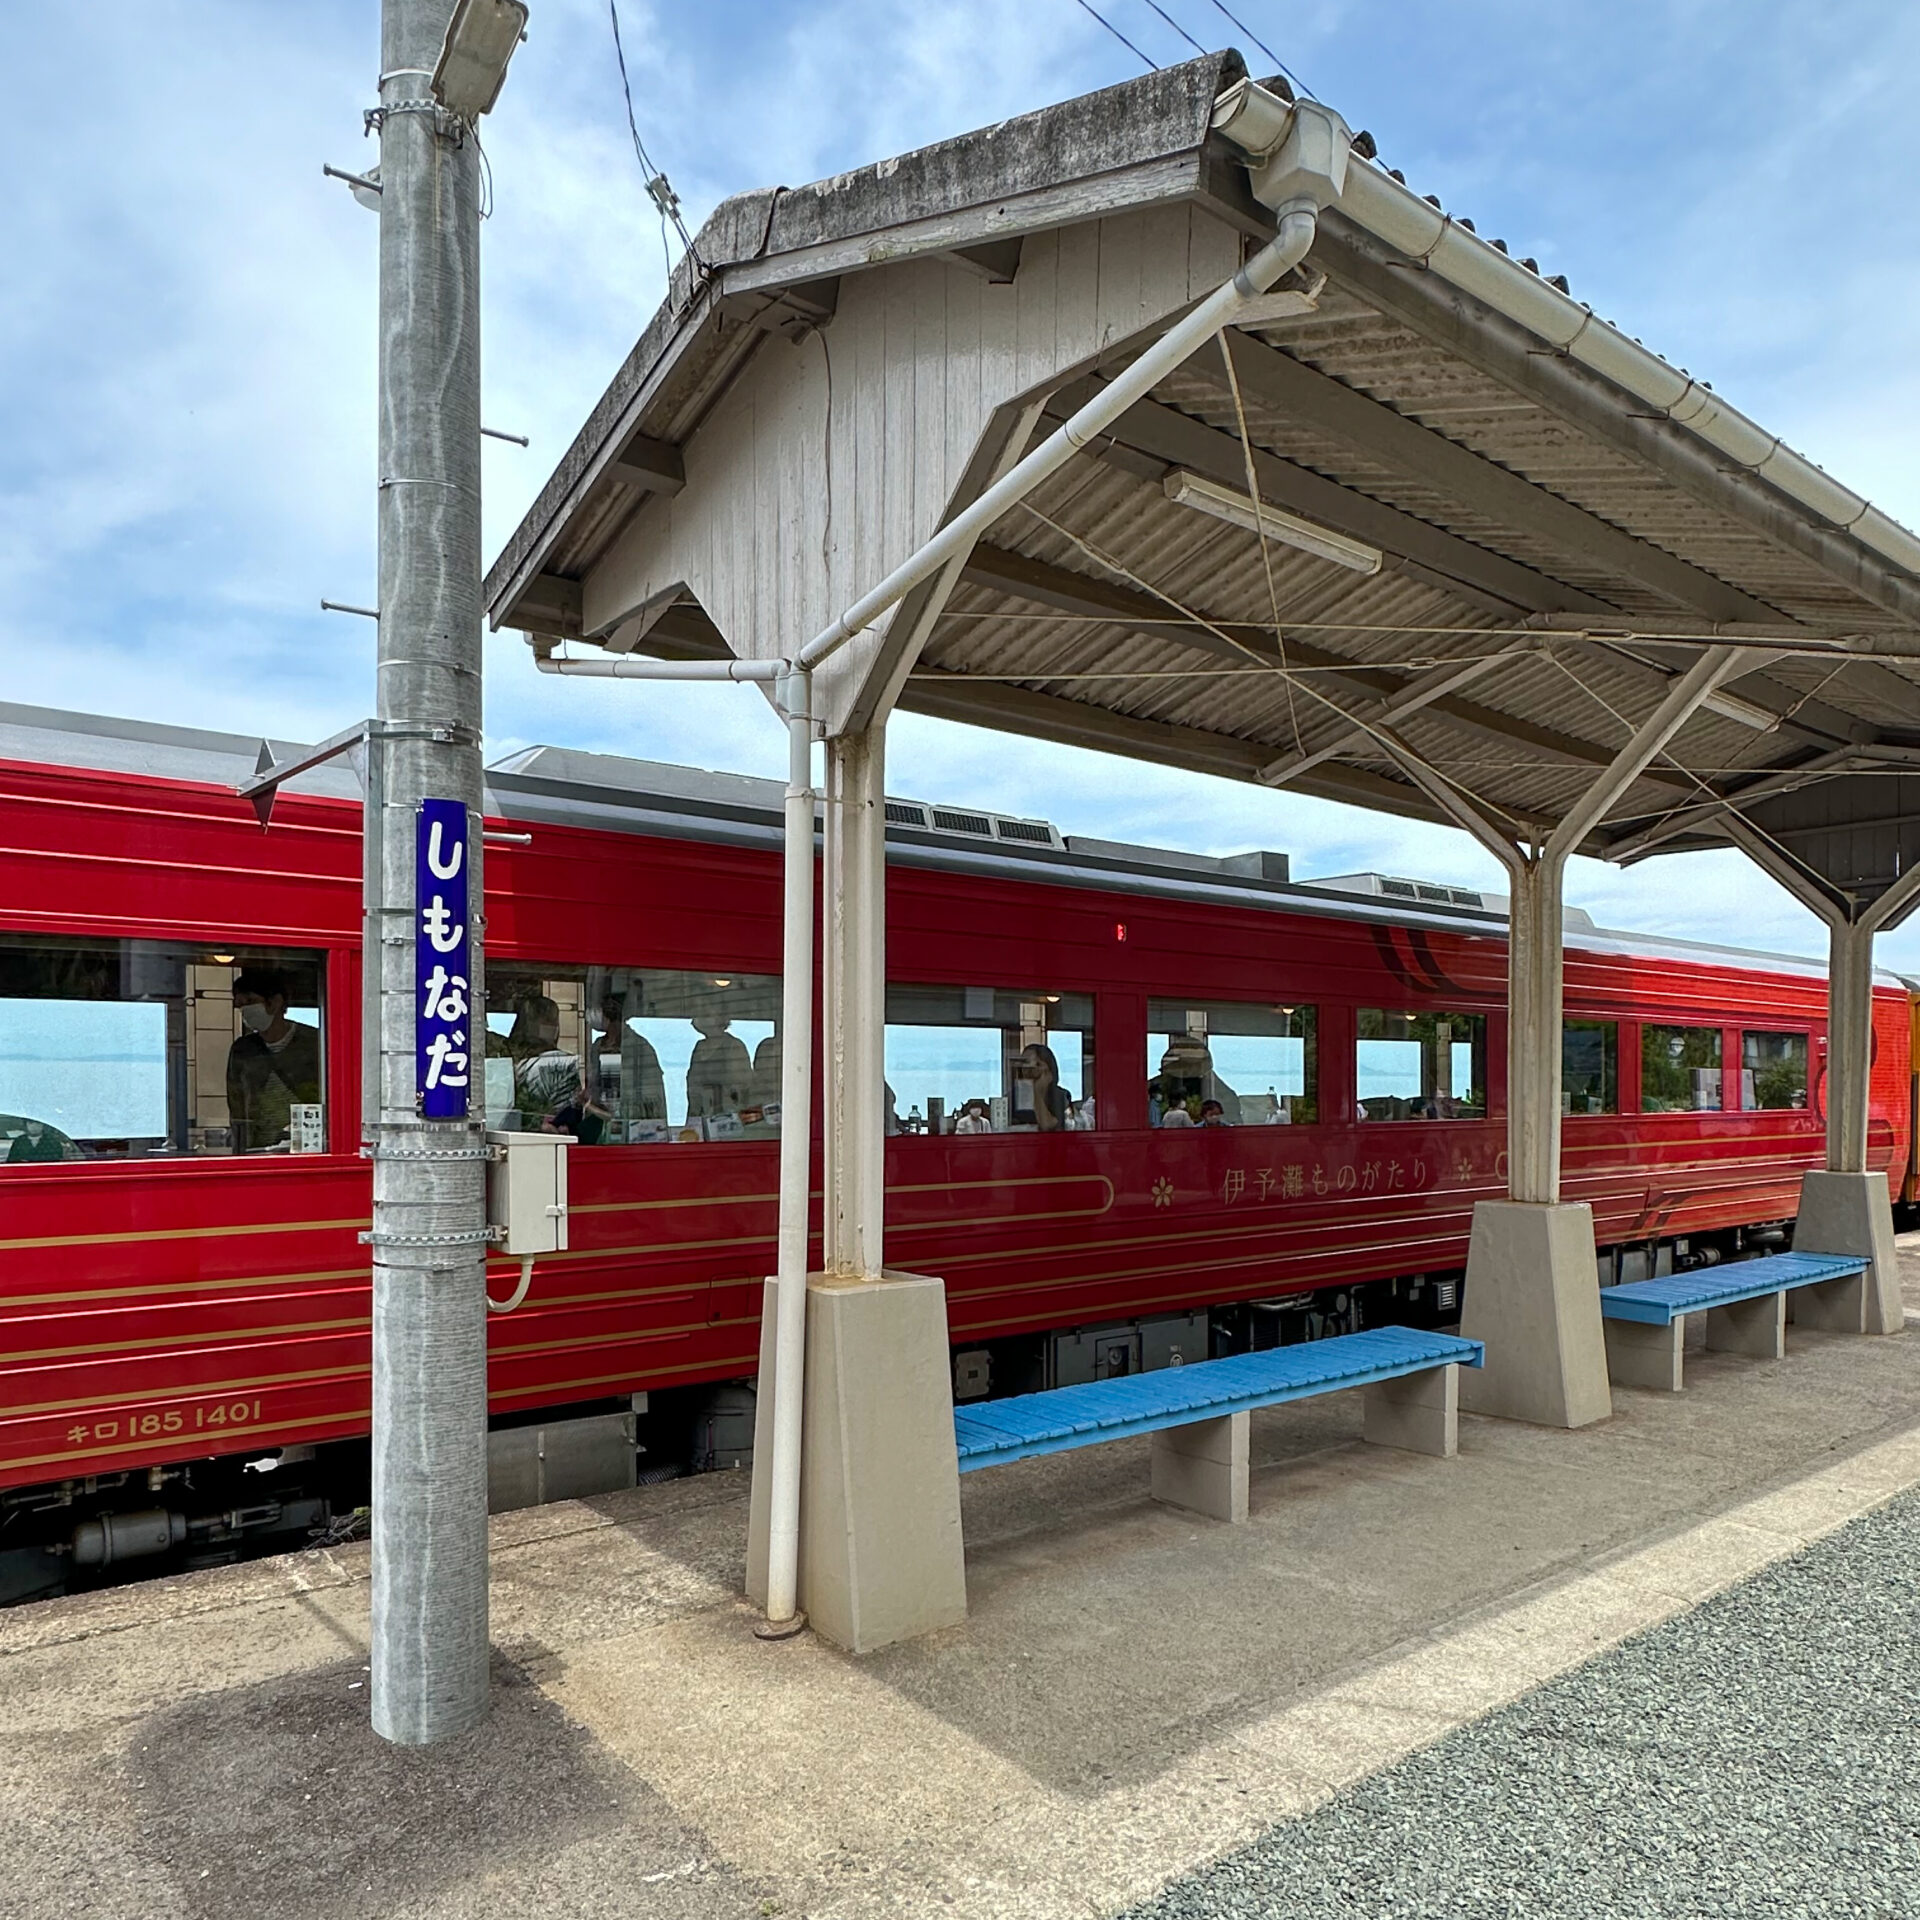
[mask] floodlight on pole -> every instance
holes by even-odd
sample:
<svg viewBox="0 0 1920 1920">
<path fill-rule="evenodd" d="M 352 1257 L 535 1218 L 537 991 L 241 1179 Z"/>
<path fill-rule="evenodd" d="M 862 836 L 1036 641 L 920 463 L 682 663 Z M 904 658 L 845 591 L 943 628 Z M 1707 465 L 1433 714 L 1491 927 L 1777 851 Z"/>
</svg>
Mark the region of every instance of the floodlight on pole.
<svg viewBox="0 0 1920 1920">
<path fill-rule="evenodd" d="M 1252 499 L 1248 495 L 1178 468 L 1167 475 L 1163 483 L 1168 499 L 1249 531 L 1264 533 L 1268 538 L 1362 574 L 1377 574 L 1383 563 L 1382 551 Z"/>
<path fill-rule="evenodd" d="M 525 35 L 529 11 L 522 0 L 457 0 L 430 84 L 435 99 L 457 118 L 472 123 L 490 110 L 499 96 L 512 54 Z"/>
</svg>

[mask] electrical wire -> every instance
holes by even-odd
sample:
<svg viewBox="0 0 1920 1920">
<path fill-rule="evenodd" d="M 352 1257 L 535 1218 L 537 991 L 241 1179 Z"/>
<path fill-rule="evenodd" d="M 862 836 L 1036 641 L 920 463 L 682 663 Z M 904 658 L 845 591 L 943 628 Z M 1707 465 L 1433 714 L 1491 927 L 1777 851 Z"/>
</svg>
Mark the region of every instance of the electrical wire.
<svg viewBox="0 0 1920 1920">
<path fill-rule="evenodd" d="M 1223 328 L 1217 337 L 1231 395 L 1244 459 L 1244 470 L 1249 496 L 1254 504 L 1254 522 L 1274 626 L 1274 637 L 1283 668 L 1288 662 L 1265 515 L 1261 503 L 1255 459 L 1227 328 Z M 1289 677 L 1288 684 L 1288 716 L 1294 733 L 1296 751 L 1304 751 Z"/>
<path fill-rule="evenodd" d="M 1275 68 L 1292 84 L 1298 94 L 1307 98 L 1315 97 L 1311 89 L 1279 59 L 1277 54 L 1219 0 L 1212 0 L 1212 4 L 1238 31 L 1246 35 L 1263 54 L 1274 63 Z"/>
<path fill-rule="evenodd" d="M 491 218 L 494 207 L 494 183 L 490 161 L 480 140 L 477 125 L 468 128 L 480 163 L 480 197 L 479 216 L 483 221 Z"/>
<path fill-rule="evenodd" d="M 1188 32 L 1176 19 L 1154 0 L 1144 0 L 1145 4 L 1179 35 L 1196 53 L 1203 56 L 1209 54 L 1212 50 L 1205 47 Z"/>
<path fill-rule="evenodd" d="M 1148 56 L 1087 0 L 1076 0 L 1077 4 L 1110 34 L 1138 58 L 1152 71 L 1160 71 L 1160 65 Z"/>
<path fill-rule="evenodd" d="M 663 252 L 667 259 L 668 276 L 671 281 L 672 263 L 665 233 L 667 221 L 671 220 L 688 255 L 704 274 L 705 266 L 681 216 L 677 196 L 673 195 L 664 173 L 653 165 L 639 133 L 623 46 L 616 0 L 607 0 L 624 103 L 633 146 L 642 169 L 648 195 L 660 210 Z"/>
</svg>

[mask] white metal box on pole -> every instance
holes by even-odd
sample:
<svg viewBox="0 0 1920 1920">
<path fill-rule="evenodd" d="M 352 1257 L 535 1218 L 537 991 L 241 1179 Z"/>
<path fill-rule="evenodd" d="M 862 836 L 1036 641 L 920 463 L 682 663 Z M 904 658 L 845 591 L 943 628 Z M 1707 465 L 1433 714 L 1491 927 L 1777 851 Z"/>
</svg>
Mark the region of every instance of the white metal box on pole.
<svg viewBox="0 0 1920 1920">
<path fill-rule="evenodd" d="M 492 1152 L 488 1165 L 487 1202 L 489 1224 L 498 1231 L 495 1249 L 518 1259 L 565 1251 L 568 1246 L 568 1211 L 567 1150 L 572 1143 L 571 1136 L 532 1132 L 490 1131 L 486 1137 Z"/>
</svg>

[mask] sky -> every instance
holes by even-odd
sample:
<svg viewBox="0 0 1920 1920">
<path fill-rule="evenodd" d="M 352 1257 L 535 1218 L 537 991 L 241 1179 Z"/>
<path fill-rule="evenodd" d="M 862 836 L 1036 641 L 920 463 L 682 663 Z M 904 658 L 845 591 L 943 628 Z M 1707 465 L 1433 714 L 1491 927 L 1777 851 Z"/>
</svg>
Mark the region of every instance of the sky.
<svg viewBox="0 0 1920 1920">
<path fill-rule="evenodd" d="M 0 698 L 296 739 L 318 738 L 361 717 L 371 703 L 373 625 L 317 606 L 374 599 L 376 221 L 320 169 L 373 163 L 360 123 L 378 71 L 376 0 L 89 0 L 86 6 L 9 9 L 0 292 Z M 1920 10 L 1901 0 L 1374 0 L 1229 0 L 1233 11 L 1308 87 L 1377 138 L 1384 163 L 1572 283 L 1574 292 L 1905 522 L 1920 526 L 1920 211 L 1920 125 L 1909 90 L 1920 61 Z M 620 0 L 641 135 L 683 199 L 690 229 L 730 192 L 817 178 L 1123 79 L 1143 65 L 1074 0 Z M 486 557 L 496 554 L 661 298 L 663 238 L 629 139 L 605 0 L 531 0 L 531 28 L 484 134 L 496 201 L 483 235 L 485 420 L 533 443 L 485 442 Z M 889 727 L 894 790 L 1050 818 L 1063 830 L 1215 852 L 1280 848 L 1302 877 L 1371 868 L 1500 889 L 1495 863 L 1458 831 L 901 714 Z M 516 634 L 488 640 L 488 757 L 544 741 L 773 776 L 783 748 L 766 703 L 748 689 L 570 684 L 537 677 Z M 1824 951 L 1819 924 L 1730 851 L 1570 869 L 1567 896 L 1603 923 L 1796 952 Z M 1148 59 L 1170 65 L 1192 51 L 1144 0 L 1096 0 Z M 1162 0 L 1195 40 L 1271 64 L 1211 0 Z M 1882 962 L 1920 973 L 1919 917 L 1879 943 Z"/>
</svg>

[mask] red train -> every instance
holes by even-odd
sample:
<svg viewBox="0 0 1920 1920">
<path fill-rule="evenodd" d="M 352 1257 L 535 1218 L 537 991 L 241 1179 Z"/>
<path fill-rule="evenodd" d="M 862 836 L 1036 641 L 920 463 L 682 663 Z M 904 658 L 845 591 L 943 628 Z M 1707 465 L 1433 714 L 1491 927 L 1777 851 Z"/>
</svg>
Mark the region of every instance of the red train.
<svg viewBox="0 0 1920 1920">
<path fill-rule="evenodd" d="M 888 1257 L 947 1280 L 957 1396 L 970 1398 L 1389 1321 L 1454 1319 L 1473 1202 L 1504 1190 L 1505 955 L 1499 900 L 1379 877 L 1292 885 L 1277 854 L 1214 859 L 1060 837 L 1049 825 L 890 801 Z M 352 1500 L 369 1417 L 368 1168 L 359 1155 L 360 816 L 352 778 L 336 767 L 287 792 L 265 832 L 231 790 L 254 766 L 251 741 L 0 705 L 0 1600 L 96 1577 L 113 1561 L 218 1558 L 330 1525 Z M 488 1109 L 496 1125 L 573 1131 L 571 1251 L 538 1262 L 524 1306 L 491 1322 L 495 1428 L 599 1420 L 632 1478 L 635 1416 L 643 1470 L 736 1459 L 748 1440 L 761 1278 L 775 1259 L 779 910 L 777 785 L 541 748 L 490 773 L 491 824 L 524 840 L 488 851 Z M 1604 1281 L 1778 1244 L 1790 1233 L 1800 1171 L 1822 1159 L 1824 974 L 1807 962 L 1570 926 L 1567 944 L 1566 1192 L 1594 1205 Z M 1876 998 L 1871 1157 L 1911 1183 L 1912 1009 L 1889 975 Z"/>
</svg>

